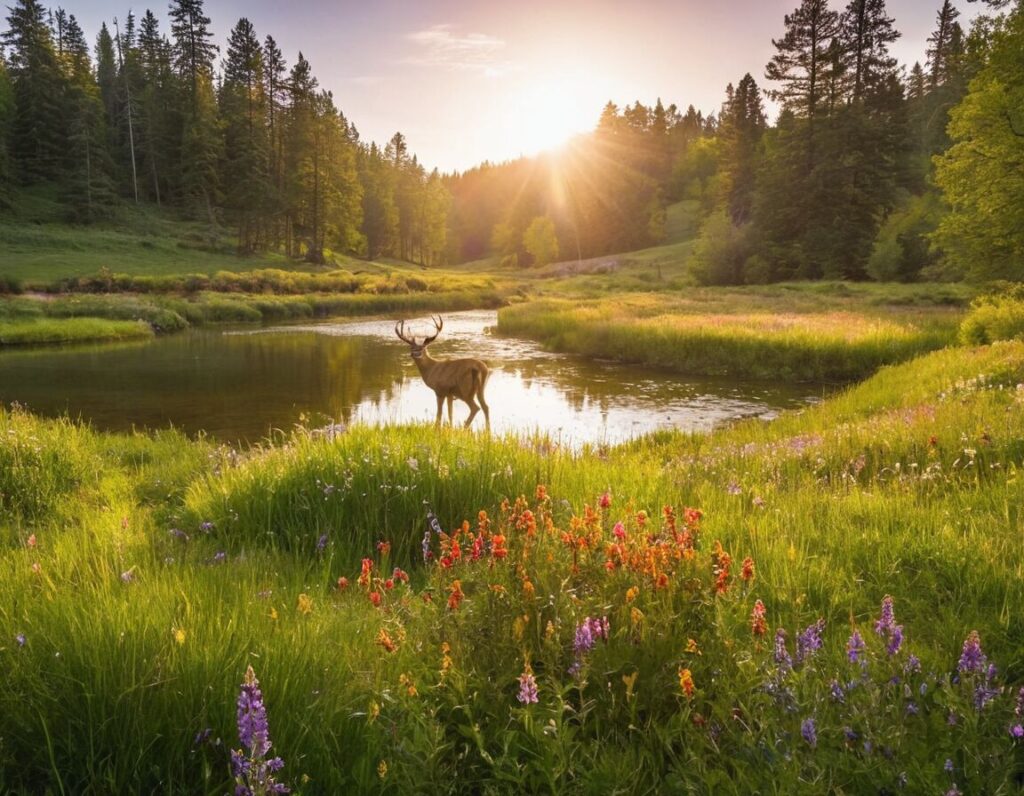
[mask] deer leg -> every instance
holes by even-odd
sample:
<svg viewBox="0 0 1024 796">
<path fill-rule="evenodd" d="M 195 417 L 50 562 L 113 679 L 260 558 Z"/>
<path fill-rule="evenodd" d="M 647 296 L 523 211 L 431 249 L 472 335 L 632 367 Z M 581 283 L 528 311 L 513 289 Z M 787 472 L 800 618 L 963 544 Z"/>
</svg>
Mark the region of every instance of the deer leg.
<svg viewBox="0 0 1024 796">
<path fill-rule="evenodd" d="M 453 418 L 453 410 L 454 396 L 449 394 L 447 397 L 447 406 L 449 423 L 450 427 L 454 425 Z"/>
<path fill-rule="evenodd" d="M 483 410 L 485 417 L 485 423 L 488 430 L 490 429 L 489 408 L 484 396 L 484 388 L 486 381 L 479 383 L 476 393 L 476 398 L 479 402 Z"/>
<path fill-rule="evenodd" d="M 442 417 L 442 413 L 444 400 L 444 396 L 439 393 L 437 395 L 437 412 L 435 424 L 437 427 L 441 427 Z"/>
<path fill-rule="evenodd" d="M 470 413 L 465 423 L 465 427 L 468 428 L 471 424 L 474 418 L 479 411 L 479 409 L 471 394 L 465 401 L 470 409 Z"/>
</svg>

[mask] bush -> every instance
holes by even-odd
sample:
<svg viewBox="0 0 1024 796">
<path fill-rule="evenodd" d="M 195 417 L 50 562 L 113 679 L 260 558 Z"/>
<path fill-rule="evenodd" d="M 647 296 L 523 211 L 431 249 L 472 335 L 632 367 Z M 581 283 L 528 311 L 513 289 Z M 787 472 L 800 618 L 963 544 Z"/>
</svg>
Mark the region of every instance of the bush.
<svg viewBox="0 0 1024 796">
<path fill-rule="evenodd" d="M 1018 288 L 1003 294 L 979 297 L 972 304 L 972 308 L 962 323 L 960 329 L 960 340 L 967 344 L 988 344 L 1001 340 L 1024 339 L 1024 289 Z"/>
</svg>

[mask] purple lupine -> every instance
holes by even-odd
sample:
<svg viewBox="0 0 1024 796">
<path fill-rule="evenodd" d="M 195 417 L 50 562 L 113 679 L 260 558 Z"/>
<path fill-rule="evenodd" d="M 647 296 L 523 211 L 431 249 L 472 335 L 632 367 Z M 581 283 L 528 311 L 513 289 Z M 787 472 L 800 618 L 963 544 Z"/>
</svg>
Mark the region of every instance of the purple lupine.
<svg viewBox="0 0 1024 796">
<path fill-rule="evenodd" d="M 209 534 L 215 527 L 214 523 L 207 521 L 201 523 L 199 527 L 202 532 Z"/>
<path fill-rule="evenodd" d="M 190 537 L 185 531 L 176 528 L 172 528 L 169 532 L 172 538 L 182 542 L 188 542 Z"/>
<path fill-rule="evenodd" d="M 774 650 L 774 659 L 779 668 L 783 672 L 791 668 L 793 662 L 786 646 L 786 642 L 787 632 L 782 628 L 778 628 L 775 635 Z"/>
<path fill-rule="evenodd" d="M 887 646 L 887 651 L 890 656 L 895 656 L 899 651 L 903 642 L 903 625 L 897 625 L 893 627 Z"/>
<path fill-rule="evenodd" d="M 528 667 L 519 677 L 520 688 L 517 697 L 518 701 L 523 704 L 536 704 L 538 701 L 538 688 L 533 673 Z"/>
<path fill-rule="evenodd" d="M 841 684 L 837 680 L 833 679 L 830 684 L 830 693 L 831 697 L 835 702 L 842 703 L 845 701 L 845 692 Z"/>
<path fill-rule="evenodd" d="M 847 657 L 851 663 L 866 662 L 861 660 L 861 656 L 865 651 L 865 644 L 859 632 L 860 631 L 854 630 L 849 639 L 847 645 Z"/>
<path fill-rule="evenodd" d="M 908 657 L 904 665 L 904 671 L 906 674 L 917 673 L 921 673 L 921 666 L 920 659 L 915 655 L 911 654 Z"/>
<path fill-rule="evenodd" d="M 816 723 L 814 717 L 809 717 L 802 722 L 801 727 L 801 734 L 804 740 L 813 748 L 815 748 L 817 744 L 817 738 Z"/>
<path fill-rule="evenodd" d="M 893 599 L 890 595 L 886 595 L 882 601 L 880 617 L 875 626 L 875 632 L 879 635 L 889 635 L 895 626 Z"/>
<path fill-rule="evenodd" d="M 1010 727 L 1009 732 L 1012 738 L 1017 739 L 1024 738 L 1024 725 L 1018 723 Z"/>
<path fill-rule="evenodd" d="M 235 796 L 265 796 L 269 794 L 285 794 L 290 792 L 289 787 L 275 781 L 274 774 L 285 765 L 279 756 L 267 760 L 266 756 L 272 746 L 263 696 L 253 669 L 249 665 L 237 701 L 237 726 L 242 749 L 231 751 L 232 768 L 236 783 Z"/>
<path fill-rule="evenodd" d="M 577 626 L 574 637 L 574 652 L 576 659 L 570 668 L 569 673 L 574 676 L 578 675 L 582 669 L 583 660 L 586 654 L 590 652 L 598 639 L 608 640 L 610 632 L 610 624 L 607 617 L 597 618 L 587 617 Z"/>
<path fill-rule="evenodd" d="M 581 657 L 591 650 L 595 642 L 589 618 L 578 625 L 575 632 L 574 641 L 574 652 L 577 657 Z"/>
<path fill-rule="evenodd" d="M 906 710 L 906 714 L 909 716 L 914 716 L 918 715 L 919 711 L 917 704 L 912 701 L 907 703 Z"/>
<path fill-rule="evenodd" d="M 997 668 L 994 664 L 990 664 L 986 669 L 984 681 L 978 684 L 974 693 L 974 702 L 976 710 L 981 710 L 1000 693 L 1000 689 L 994 685 L 994 681 L 998 673 Z"/>
<path fill-rule="evenodd" d="M 316 550 L 318 554 L 324 552 L 328 543 L 328 534 L 324 533 L 319 538 L 316 545 Z"/>
<path fill-rule="evenodd" d="M 979 633 L 973 629 L 963 643 L 962 653 L 958 663 L 958 671 L 961 673 L 975 672 L 980 673 L 985 670 L 987 663 L 987 658 L 981 649 Z"/>
<path fill-rule="evenodd" d="M 815 652 L 822 647 L 822 641 L 821 634 L 825 625 L 824 619 L 819 619 L 818 621 L 810 625 L 799 634 L 797 640 L 797 648 L 796 661 L 799 663 L 813 656 Z"/>
<path fill-rule="evenodd" d="M 950 759 L 946 759 L 944 766 L 944 771 L 947 773 L 952 774 L 954 770 L 954 762 Z"/>
</svg>

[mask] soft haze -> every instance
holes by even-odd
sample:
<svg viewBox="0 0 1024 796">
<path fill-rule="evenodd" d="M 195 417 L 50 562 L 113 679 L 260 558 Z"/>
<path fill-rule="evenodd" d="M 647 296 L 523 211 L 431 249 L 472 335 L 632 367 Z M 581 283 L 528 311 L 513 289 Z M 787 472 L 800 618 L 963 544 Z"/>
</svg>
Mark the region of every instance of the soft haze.
<svg viewBox="0 0 1024 796">
<path fill-rule="evenodd" d="M 770 39 L 783 33 L 783 15 L 793 10 L 798 0 L 739 0 L 730 4 L 687 0 L 650 0 L 626 4 L 618 0 L 522 0 L 502 4 L 447 0 L 352 2 L 241 0 L 208 0 L 206 9 L 222 49 L 230 29 L 240 16 L 248 16 L 261 38 L 273 34 L 291 66 L 301 49 L 324 87 L 333 91 L 338 104 L 366 140 L 384 141 L 400 129 L 423 164 L 447 171 L 464 169 L 485 160 L 501 161 L 556 145 L 574 133 L 591 130 L 605 101 L 654 103 L 658 97 L 684 107 L 691 103 L 706 113 L 719 109 L 727 82 L 736 82 L 748 70 L 764 87 L 763 70 L 773 51 Z M 903 64 L 922 60 L 940 0 L 890 0 L 888 7 L 903 37 L 893 50 Z M 102 21 L 125 16 L 130 5 L 119 0 L 66 0 L 66 9 L 77 16 L 91 39 Z M 167 34 L 166 5 L 153 5 Z M 978 9 L 961 4 L 963 25 Z M 133 8 L 141 16 L 144 3 Z"/>
</svg>

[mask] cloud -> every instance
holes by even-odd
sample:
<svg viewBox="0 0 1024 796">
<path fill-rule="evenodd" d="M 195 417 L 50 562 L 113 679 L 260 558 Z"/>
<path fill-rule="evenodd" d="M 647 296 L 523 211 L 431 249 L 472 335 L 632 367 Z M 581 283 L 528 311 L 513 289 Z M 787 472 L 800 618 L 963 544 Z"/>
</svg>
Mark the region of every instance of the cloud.
<svg viewBox="0 0 1024 796">
<path fill-rule="evenodd" d="M 442 67 L 453 70 L 477 72 L 489 77 L 500 76 L 518 68 L 515 63 L 501 56 L 507 44 L 501 38 L 482 33 L 470 33 L 462 34 L 455 32 L 450 24 L 438 24 L 422 30 L 407 34 L 406 38 L 418 46 L 418 53 L 406 59 L 406 63 L 422 66 Z"/>
</svg>

